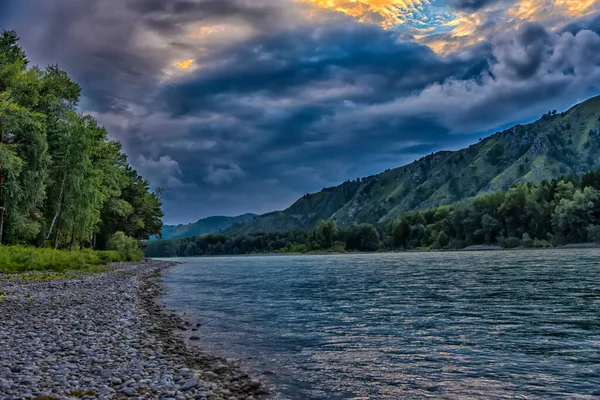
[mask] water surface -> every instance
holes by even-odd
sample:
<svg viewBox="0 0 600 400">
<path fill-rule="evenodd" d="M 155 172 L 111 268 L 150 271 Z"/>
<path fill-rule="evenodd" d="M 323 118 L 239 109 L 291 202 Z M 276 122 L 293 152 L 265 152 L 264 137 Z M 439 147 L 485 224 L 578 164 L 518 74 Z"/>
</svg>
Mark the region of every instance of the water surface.
<svg viewBox="0 0 600 400">
<path fill-rule="evenodd" d="M 495 399 L 506 398 L 600 398 L 600 250 L 547 250 L 542 251 L 373 254 L 329 256 L 260 256 L 181 259 L 182 264 L 170 270 L 163 279 L 168 293 L 164 299 L 166 305 L 186 313 L 200 323 L 201 346 L 214 353 L 239 360 L 254 371 L 273 370 L 278 374 L 268 380 L 288 399 L 352 399 L 451 398 Z"/>
</svg>

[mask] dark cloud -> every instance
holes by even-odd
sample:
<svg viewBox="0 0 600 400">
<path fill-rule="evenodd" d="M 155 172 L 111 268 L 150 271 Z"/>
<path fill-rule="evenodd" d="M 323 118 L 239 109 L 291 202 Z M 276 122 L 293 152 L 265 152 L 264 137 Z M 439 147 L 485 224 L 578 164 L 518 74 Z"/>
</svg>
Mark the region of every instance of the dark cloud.
<svg viewBox="0 0 600 400">
<path fill-rule="evenodd" d="M 369 25 L 353 24 L 340 24 L 316 29 L 312 26 L 281 32 L 276 36 L 264 36 L 224 49 L 213 56 L 224 61 L 211 68 L 204 68 L 202 74 L 180 81 L 175 85 L 165 90 L 165 106 L 179 115 L 222 105 L 213 97 L 229 95 L 243 96 L 253 93 L 281 97 L 298 97 L 301 90 L 324 91 L 335 88 L 348 88 L 344 99 L 334 98 L 335 102 L 349 100 L 373 102 L 393 98 L 402 92 L 416 90 L 434 82 L 438 82 L 454 74 L 461 74 L 473 67 L 473 61 L 441 60 L 429 48 L 413 43 L 398 43 L 394 34 Z M 318 104 L 319 98 L 306 98 L 314 105 Z"/>
<path fill-rule="evenodd" d="M 187 222 L 206 215 L 264 212 L 287 206 L 301 194 L 403 164 L 436 150 L 459 148 L 499 126 L 529 119 L 550 109 L 566 106 L 599 89 L 600 75 L 598 52 L 600 37 L 592 29 L 595 19 L 585 19 L 555 34 L 539 24 L 524 24 L 516 31 L 494 36 L 455 55 L 441 56 L 424 46 L 398 37 L 398 33 L 343 17 L 311 18 L 289 12 L 298 2 L 262 0 L 161 1 L 157 0 L 53 0 L 42 2 L 30 0 L 19 2 L 19 17 L 11 7 L 10 27 L 17 28 L 34 63 L 58 63 L 84 86 L 82 108 L 100 120 L 114 137 L 122 140 L 133 164 L 157 185 L 164 187 L 167 222 Z M 454 1 L 452 5 L 468 12 L 491 5 L 491 1 Z M 197 28 L 211 28 L 218 33 L 208 37 L 189 35 Z M 193 60 L 190 70 L 180 70 L 173 66 L 174 61 Z M 485 32 L 494 28 L 492 12 Z"/>
<path fill-rule="evenodd" d="M 514 0 L 448 0 L 448 3 L 450 6 L 460 10 L 473 12 L 481 9 L 487 6 L 497 4 L 505 3 L 507 4 L 514 3 Z"/>
<path fill-rule="evenodd" d="M 497 39 L 495 43 L 495 54 L 501 67 L 496 68 L 498 72 L 502 68 L 502 74 L 507 74 L 516 79 L 526 79 L 530 78 L 537 73 L 542 65 L 543 61 L 552 55 L 553 45 L 550 34 L 544 28 L 540 23 L 526 23 L 519 28 L 515 34 L 504 38 Z"/>
<path fill-rule="evenodd" d="M 170 31 L 175 27 L 190 22 L 194 22 L 225 18 L 239 18 L 257 24 L 265 24 L 269 26 L 279 13 L 281 9 L 272 5 L 272 2 L 257 0 L 253 2 L 238 0 L 184 0 L 176 1 L 150 0 L 131 0 L 128 4 L 129 8 L 135 12 L 153 27 Z"/>
<path fill-rule="evenodd" d="M 570 32 L 571 34 L 575 34 L 580 31 L 585 30 L 590 30 L 600 35 L 600 14 L 596 14 L 594 15 L 588 16 L 581 18 L 566 25 L 563 29 L 564 32 Z"/>
</svg>

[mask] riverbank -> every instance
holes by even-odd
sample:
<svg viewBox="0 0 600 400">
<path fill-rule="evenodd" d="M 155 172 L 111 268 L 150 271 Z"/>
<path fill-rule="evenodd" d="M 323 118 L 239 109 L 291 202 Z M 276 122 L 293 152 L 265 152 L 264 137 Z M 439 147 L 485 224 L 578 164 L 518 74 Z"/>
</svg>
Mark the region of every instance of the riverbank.
<svg viewBox="0 0 600 400">
<path fill-rule="evenodd" d="M 119 264 L 108 271 L 93 274 L 75 275 L 44 275 L 23 277 L 3 275 L 0 279 L 0 399 L 33 399 L 44 400 L 74 398 L 95 399 L 137 398 L 142 399 L 255 399 L 267 393 L 261 383 L 226 360 L 203 353 L 190 344 L 195 327 L 156 304 L 155 299 L 161 292 L 158 280 L 162 271 L 174 264 L 160 261 L 146 261 L 137 263 Z"/>
</svg>

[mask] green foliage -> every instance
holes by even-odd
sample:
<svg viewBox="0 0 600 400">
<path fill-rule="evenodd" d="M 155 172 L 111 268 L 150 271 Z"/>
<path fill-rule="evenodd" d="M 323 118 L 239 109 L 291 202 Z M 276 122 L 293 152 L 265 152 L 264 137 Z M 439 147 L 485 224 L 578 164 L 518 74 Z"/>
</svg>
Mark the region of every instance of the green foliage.
<svg viewBox="0 0 600 400">
<path fill-rule="evenodd" d="M 450 239 L 448 235 L 443 231 L 442 231 L 438 234 L 436 242 L 437 244 L 440 248 L 444 248 L 447 247 L 450 241 Z"/>
<path fill-rule="evenodd" d="M 128 261 L 140 261 L 143 257 L 143 253 L 139 246 L 138 241 L 132 238 L 127 236 L 122 232 L 117 232 L 109 238 L 107 244 L 107 248 L 109 251 L 113 251 L 117 253 L 121 259 Z"/>
<path fill-rule="evenodd" d="M 589 225 L 587 229 L 589 240 L 593 242 L 600 243 L 600 225 Z"/>
<path fill-rule="evenodd" d="M 490 164 L 495 166 L 500 164 L 502 160 L 502 156 L 504 155 L 505 151 L 505 149 L 503 145 L 499 143 L 496 143 L 489 151 L 487 154 L 487 159 Z"/>
<path fill-rule="evenodd" d="M 526 248 L 530 248 L 534 247 L 534 241 L 527 232 L 523 234 L 521 241 L 522 246 Z"/>
<path fill-rule="evenodd" d="M 159 240 L 149 242 L 147 247 L 144 251 L 145 255 L 151 257 L 201 256 L 208 255 L 271 253 L 306 253 L 312 251 L 333 251 L 337 252 L 352 251 L 376 251 L 381 249 L 380 233 L 375 226 L 367 224 L 352 226 L 346 229 L 340 229 L 331 221 L 323 221 L 314 231 L 294 231 L 237 235 L 212 234 L 175 240 Z"/>
<path fill-rule="evenodd" d="M 337 252 L 341 253 L 346 251 L 346 243 L 342 241 L 335 241 L 333 244 L 332 248 L 334 252 Z"/>
<path fill-rule="evenodd" d="M 0 33 L 0 244 L 37 245 L 42 248 L 48 247 L 77 249 L 86 247 L 105 248 L 109 237 L 120 230 L 137 239 L 145 239 L 160 232 L 162 214 L 159 191 L 151 192 L 149 183 L 130 167 L 119 143 L 109 140 L 107 132 L 91 117 L 78 113 L 77 109 L 81 88 L 56 66 L 27 68 L 27 60 L 14 31 Z"/>
<path fill-rule="evenodd" d="M 535 239 L 533 242 L 533 247 L 536 248 L 549 248 L 553 247 L 552 243 L 548 242 L 550 241 Z"/>
<path fill-rule="evenodd" d="M 591 187 L 587 187 L 582 190 L 577 190 L 571 199 L 565 198 L 561 199 L 557 206 L 552 219 L 552 224 L 557 235 L 569 242 L 585 242 L 590 241 L 588 227 L 591 225 L 600 225 L 600 191 Z"/>
<path fill-rule="evenodd" d="M 316 249 L 326 250 L 333 248 L 334 236 L 337 232 L 337 226 L 335 221 L 319 221 L 315 230 L 314 235 L 314 245 Z"/>
<path fill-rule="evenodd" d="M 342 231 L 346 243 L 346 249 L 352 251 L 371 251 L 369 252 L 377 251 L 380 247 L 380 235 L 376 227 L 370 224 L 360 224 L 362 225 L 352 226 L 347 229 Z"/>
<path fill-rule="evenodd" d="M 522 244 L 520 239 L 515 237 L 509 237 L 504 239 L 500 242 L 501 246 L 507 249 L 511 249 L 519 247 Z"/>
<path fill-rule="evenodd" d="M 70 252 L 70 251 L 47 249 L 40 249 L 32 247 L 16 246 L 0 246 L 0 273 L 14 273 L 32 271 L 61 271 L 87 269 L 91 266 L 102 265 L 116 261 L 126 261 L 119 254 L 114 252 L 94 251 L 87 249 Z"/>
</svg>

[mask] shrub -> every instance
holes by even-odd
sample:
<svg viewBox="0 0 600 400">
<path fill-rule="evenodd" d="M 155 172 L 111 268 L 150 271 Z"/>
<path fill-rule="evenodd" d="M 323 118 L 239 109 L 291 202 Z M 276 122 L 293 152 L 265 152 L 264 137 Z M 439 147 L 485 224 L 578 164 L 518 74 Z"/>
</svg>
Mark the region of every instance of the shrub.
<svg viewBox="0 0 600 400">
<path fill-rule="evenodd" d="M 109 263 L 113 262 L 122 261 L 122 259 L 120 255 L 117 251 L 97 251 L 96 254 L 104 263 Z"/>
<path fill-rule="evenodd" d="M 115 260 L 115 255 L 118 259 L 118 254 L 109 252 L 98 252 L 87 249 L 70 252 L 71 251 L 56 250 L 45 248 L 39 249 L 34 247 L 14 246 L 0 246 L 0 272 L 7 273 L 12 273 L 32 271 L 53 271 L 76 270 L 85 268 L 94 265 L 102 265 Z"/>
<path fill-rule="evenodd" d="M 125 233 L 121 232 L 117 232 L 108 239 L 107 245 L 107 249 L 118 253 L 120 260 L 127 261 L 137 261 L 141 260 L 144 256 L 142 251 L 139 247 L 138 242 L 134 239 L 125 235 Z"/>
<path fill-rule="evenodd" d="M 443 231 L 441 231 L 437 237 L 437 246 L 438 244 L 440 248 L 445 248 L 450 243 L 450 239 L 448 235 Z"/>
<path fill-rule="evenodd" d="M 538 239 L 534 240 L 533 245 L 534 248 L 549 248 L 554 246 L 549 242 L 545 240 L 536 240 Z"/>
<path fill-rule="evenodd" d="M 592 242 L 599 242 L 600 244 L 600 225 L 589 225 L 587 229 L 589 238 Z"/>
<path fill-rule="evenodd" d="M 519 238 L 515 237 L 510 237 L 503 239 L 501 243 L 500 243 L 502 247 L 509 249 L 516 248 L 520 246 L 521 245 L 521 241 Z"/>
<path fill-rule="evenodd" d="M 452 249 L 462 249 L 466 247 L 467 245 L 465 241 L 453 238 L 454 239 L 451 239 L 449 244 L 448 247 Z"/>
<path fill-rule="evenodd" d="M 346 243 L 342 241 L 335 241 L 333 244 L 333 251 L 338 252 L 345 252 L 346 248 Z"/>
<path fill-rule="evenodd" d="M 534 242 L 533 240 L 527 232 L 523 234 L 521 242 L 523 246 L 527 248 L 531 248 L 534 247 Z"/>
</svg>

